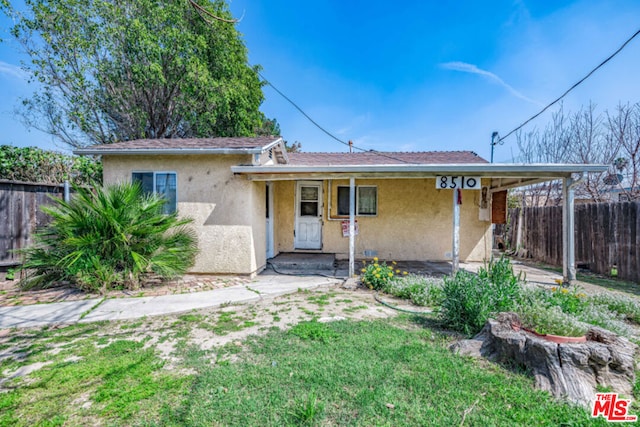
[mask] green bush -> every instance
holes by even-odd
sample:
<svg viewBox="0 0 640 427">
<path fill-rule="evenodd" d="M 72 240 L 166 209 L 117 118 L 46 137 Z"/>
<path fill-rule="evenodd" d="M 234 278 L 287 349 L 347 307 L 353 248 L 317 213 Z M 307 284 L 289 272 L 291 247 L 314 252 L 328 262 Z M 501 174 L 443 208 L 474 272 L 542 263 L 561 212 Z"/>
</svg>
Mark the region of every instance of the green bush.
<svg viewBox="0 0 640 427">
<path fill-rule="evenodd" d="M 0 176 L 4 179 L 29 182 L 61 184 L 65 181 L 70 181 L 77 185 L 89 185 L 102 182 L 102 165 L 101 161 L 88 157 L 71 156 L 52 151 L 43 150 L 35 147 L 17 147 L 6 145 L 0 145 Z"/>
<path fill-rule="evenodd" d="M 187 227 L 191 219 L 178 219 L 176 213 L 168 215 L 161 213 L 165 200 L 157 195 L 145 194 L 138 184 L 121 184 L 105 188 L 97 188 L 93 191 L 83 188 L 76 188 L 76 193 L 69 203 L 54 198 L 55 205 L 42 209 L 53 218 L 49 225 L 35 234 L 35 245 L 20 252 L 26 257 L 22 268 L 28 273 L 20 283 L 23 288 L 44 288 L 67 282 L 83 290 L 106 292 L 111 289 L 135 289 L 142 285 L 147 277 L 153 275 L 165 280 L 180 276 L 194 263 L 197 252 L 197 239 L 193 230 Z"/>
<path fill-rule="evenodd" d="M 411 300 L 415 305 L 422 306 L 439 306 L 442 302 L 444 298 L 443 287 L 443 280 L 439 279 L 411 274 L 403 276 L 395 276 L 392 280 L 388 281 L 383 290 L 386 293 L 397 297 Z"/>
<path fill-rule="evenodd" d="M 483 326 L 494 310 L 493 299 L 490 290 L 489 292 L 490 283 L 487 279 L 483 279 L 472 273 L 463 270 L 459 270 L 454 277 L 445 277 L 443 289 L 444 299 L 441 306 L 440 315 L 445 324 L 455 330 L 468 334 L 472 334 L 478 332 Z"/>
<path fill-rule="evenodd" d="M 522 284 L 524 280 L 522 274 L 515 275 L 509 258 L 502 257 L 496 261 L 492 259 L 488 263 L 487 268 L 479 268 L 478 275 L 479 278 L 490 282 L 490 290 L 493 302 L 496 312 L 507 311 L 514 307 L 514 303 L 520 298 L 522 290 Z"/>
<path fill-rule="evenodd" d="M 481 268 L 477 275 L 463 270 L 458 271 L 454 277 L 445 277 L 443 289 L 444 298 L 442 302 L 440 313 L 443 322 L 450 327 L 466 334 L 473 334 L 479 332 L 488 319 L 495 313 L 512 310 L 520 299 L 522 291 L 520 277 L 515 275 L 508 259 L 503 258 L 496 262 L 492 262 L 485 268 Z"/>
</svg>

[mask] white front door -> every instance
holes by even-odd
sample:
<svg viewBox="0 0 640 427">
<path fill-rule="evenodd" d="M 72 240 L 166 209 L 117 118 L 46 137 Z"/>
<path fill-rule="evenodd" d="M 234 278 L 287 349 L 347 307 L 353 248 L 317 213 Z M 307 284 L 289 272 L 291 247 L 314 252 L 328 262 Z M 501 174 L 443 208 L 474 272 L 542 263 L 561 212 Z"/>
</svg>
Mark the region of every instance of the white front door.
<svg viewBox="0 0 640 427">
<path fill-rule="evenodd" d="M 310 181 L 308 182 L 302 181 L 297 182 L 296 201 L 295 245 L 295 249 L 321 249 L 322 245 L 322 182 Z"/>
</svg>

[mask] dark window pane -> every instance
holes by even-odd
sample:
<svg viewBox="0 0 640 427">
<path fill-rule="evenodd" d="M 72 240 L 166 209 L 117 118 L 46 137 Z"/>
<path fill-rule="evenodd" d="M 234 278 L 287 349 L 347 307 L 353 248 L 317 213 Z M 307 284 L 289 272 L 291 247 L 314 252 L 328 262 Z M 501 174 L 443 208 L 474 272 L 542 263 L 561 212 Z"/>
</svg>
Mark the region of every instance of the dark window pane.
<svg viewBox="0 0 640 427">
<path fill-rule="evenodd" d="M 165 198 L 167 202 L 164 206 L 163 210 L 165 214 L 170 214 L 175 212 L 177 207 L 177 182 L 175 173 L 158 173 L 156 176 L 156 193 Z"/>
<path fill-rule="evenodd" d="M 301 202 L 300 207 L 300 212 L 301 216 L 318 216 L 318 202 Z"/>
<path fill-rule="evenodd" d="M 338 199 L 338 209 L 337 213 L 342 216 L 349 215 L 349 193 L 350 189 L 349 187 L 339 186 L 337 195 Z"/>
<path fill-rule="evenodd" d="M 154 190 L 153 185 L 153 172 L 134 172 L 132 175 L 132 183 L 140 182 L 142 189 L 145 193 L 153 193 Z"/>
<path fill-rule="evenodd" d="M 265 203 L 266 209 L 266 218 L 269 219 L 269 199 L 270 187 L 271 186 L 267 185 L 265 187 L 265 193 L 266 199 Z"/>
</svg>

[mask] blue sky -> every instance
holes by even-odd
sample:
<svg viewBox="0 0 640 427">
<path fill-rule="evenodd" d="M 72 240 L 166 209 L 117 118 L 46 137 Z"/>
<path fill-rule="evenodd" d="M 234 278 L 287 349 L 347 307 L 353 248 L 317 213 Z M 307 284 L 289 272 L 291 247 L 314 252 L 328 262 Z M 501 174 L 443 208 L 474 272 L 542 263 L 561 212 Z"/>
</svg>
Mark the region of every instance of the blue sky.
<svg viewBox="0 0 640 427">
<path fill-rule="evenodd" d="M 640 27 L 640 2 L 635 0 L 545 1 L 462 1 L 455 2 L 409 1 L 394 5 L 379 1 L 336 1 L 312 2 L 233 0 L 230 4 L 233 15 L 243 18 L 237 26 L 249 50 L 250 61 L 263 67 L 263 75 L 322 125 L 343 140 L 353 140 L 357 146 L 368 149 L 407 151 L 438 150 L 472 150 L 489 159 L 491 132 L 496 131 L 504 135 L 563 92 L 607 56 Z M 593 100 L 601 110 L 614 108 L 620 102 L 640 102 L 640 40 L 639 36 L 613 60 L 568 96 L 564 102 L 565 110 L 576 110 Z M 50 137 L 34 130 L 28 132 L 11 113 L 21 97 L 28 96 L 31 90 L 18 66 L 20 58 L 13 42 L 5 42 L 0 47 L 0 143 L 56 148 Z M 303 151 L 345 151 L 345 147 L 322 133 L 267 85 L 262 110 L 279 121 L 285 140 L 302 142 Z M 511 161 L 517 154 L 515 139 L 510 138 L 496 148 L 496 161 Z M 544 126 L 551 116 L 549 111 L 527 127 Z M 6 31 L 7 19 L 1 18 L 0 31 Z"/>
</svg>

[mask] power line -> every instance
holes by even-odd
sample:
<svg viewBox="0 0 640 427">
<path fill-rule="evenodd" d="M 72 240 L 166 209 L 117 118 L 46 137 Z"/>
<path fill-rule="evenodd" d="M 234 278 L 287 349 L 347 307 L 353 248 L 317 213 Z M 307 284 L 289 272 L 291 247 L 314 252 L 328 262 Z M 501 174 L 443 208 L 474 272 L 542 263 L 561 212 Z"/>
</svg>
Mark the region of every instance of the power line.
<svg viewBox="0 0 640 427">
<path fill-rule="evenodd" d="M 247 64 L 251 69 L 255 70 L 259 77 L 260 77 L 280 95 L 292 105 L 312 123 L 323 132 L 333 139 L 342 144 L 363 152 L 368 152 L 403 163 L 412 164 L 417 164 L 417 162 L 413 162 L 387 155 L 375 150 L 368 150 L 361 148 L 351 142 L 346 142 L 337 137 L 323 127 L 312 118 L 300 107 L 261 74 L 258 67 L 253 66 L 249 63 Z M 195 9 L 199 15 L 208 25 L 212 25 L 212 22 L 203 15 L 208 16 L 213 19 L 228 23 L 234 24 L 240 21 L 242 18 L 238 20 L 234 19 L 225 19 L 213 14 L 192 0 L 188 1 Z"/>
<path fill-rule="evenodd" d="M 558 102 L 574 89 L 582 83 L 624 49 L 634 38 L 640 34 L 640 30 L 638 30 L 629 38 L 613 53 L 589 72 L 589 73 L 573 85 L 561 95 L 546 106 L 536 114 L 502 137 L 496 143 L 500 143 L 508 137 L 522 128 L 533 120 L 540 116 L 543 113 Z"/>
<path fill-rule="evenodd" d="M 257 73 L 260 77 L 280 95 L 292 105 L 303 115 L 312 123 L 323 132 L 338 142 L 346 146 L 350 146 L 350 144 L 340 139 L 331 133 L 319 124 L 312 118 L 300 107 L 292 100 L 282 92 L 276 87 L 259 72 Z"/>
<path fill-rule="evenodd" d="M 352 143 L 346 142 L 336 136 L 319 124 L 311 117 L 298 105 L 275 86 L 258 71 L 257 72 L 258 75 L 281 96 L 293 106 L 314 125 L 328 136 L 340 143 L 351 148 L 351 147 L 362 152 L 366 152 L 375 154 L 393 160 L 408 164 L 418 164 L 417 162 L 413 162 L 391 156 L 375 150 L 369 150 L 361 148 Z"/>
</svg>

